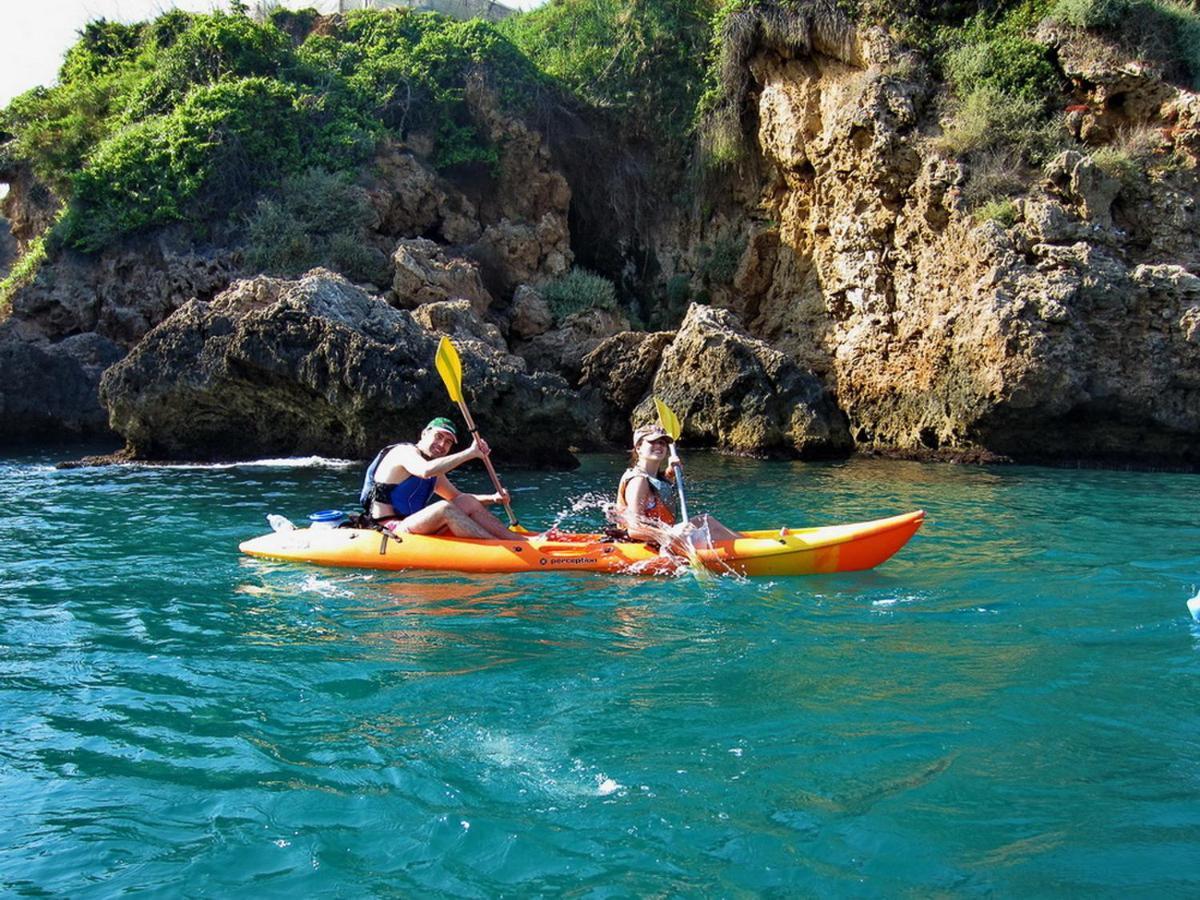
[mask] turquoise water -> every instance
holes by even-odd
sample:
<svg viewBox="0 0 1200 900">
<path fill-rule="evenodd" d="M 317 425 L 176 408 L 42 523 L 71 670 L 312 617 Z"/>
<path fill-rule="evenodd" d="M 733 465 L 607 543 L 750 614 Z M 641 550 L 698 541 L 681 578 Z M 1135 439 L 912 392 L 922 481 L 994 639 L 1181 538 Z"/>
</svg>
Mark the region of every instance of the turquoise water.
<svg viewBox="0 0 1200 900">
<path fill-rule="evenodd" d="M 928 525 L 898 556 L 872 573 L 754 581 L 620 578 L 583 574 L 480 577 L 325 570 L 240 558 L 236 542 L 264 530 L 268 511 L 298 519 L 357 493 L 358 467 L 245 466 L 222 469 L 48 469 L 48 455 L 0 458 L 0 895 L 100 897 L 135 891 L 171 896 L 815 895 L 1050 894 L 1193 896 L 1200 892 L 1200 634 L 1185 605 L 1200 587 L 1200 476 L 1166 474 L 965 467 L 858 461 L 842 465 L 764 463 L 697 455 L 690 466 L 693 505 L 736 525 L 823 524 L 926 508 Z M 523 519 L 542 526 L 564 511 L 563 527 L 596 525 L 587 493 L 611 490 L 623 461 L 598 455 L 573 474 L 509 473 Z"/>
</svg>

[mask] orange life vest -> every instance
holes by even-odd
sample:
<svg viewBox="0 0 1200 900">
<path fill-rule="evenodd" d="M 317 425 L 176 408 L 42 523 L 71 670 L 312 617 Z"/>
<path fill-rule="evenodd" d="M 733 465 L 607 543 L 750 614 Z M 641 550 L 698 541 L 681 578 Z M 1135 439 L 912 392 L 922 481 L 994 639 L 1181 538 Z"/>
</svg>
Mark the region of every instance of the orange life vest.
<svg viewBox="0 0 1200 900">
<path fill-rule="evenodd" d="M 666 525 L 674 525 L 677 520 L 663 493 L 673 494 L 674 489 L 670 482 L 648 475 L 644 472 L 630 468 L 622 476 L 618 488 L 616 510 L 617 516 L 623 518 L 628 508 L 625 496 L 626 487 L 634 477 L 642 477 L 647 479 L 650 489 L 640 514 L 642 518 L 659 521 Z"/>
</svg>

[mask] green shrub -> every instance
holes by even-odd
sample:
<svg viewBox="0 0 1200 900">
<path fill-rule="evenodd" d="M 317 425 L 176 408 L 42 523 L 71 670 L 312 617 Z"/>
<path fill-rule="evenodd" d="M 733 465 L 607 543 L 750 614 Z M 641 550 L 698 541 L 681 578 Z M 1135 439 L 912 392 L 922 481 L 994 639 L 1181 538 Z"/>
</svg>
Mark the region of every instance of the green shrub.
<svg viewBox="0 0 1200 900">
<path fill-rule="evenodd" d="M 614 310 L 618 308 L 615 287 L 611 280 L 581 268 L 573 268 L 570 272 L 546 285 L 541 291 L 556 321 L 560 322 L 571 314 L 594 308 Z"/>
<path fill-rule="evenodd" d="M 1128 0 L 1056 0 L 1050 12 L 1051 17 L 1076 27 L 1096 29 L 1114 27 L 1128 11 L 1129 4 Z"/>
<path fill-rule="evenodd" d="M 747 245 L 745 237 L 734 235 L 721 237 L 715 240 L 711 246 L 704 245 L 699 248 L 699 254 L 702 260 L 699 269 L 700 274 L 707 279 L 710 284 L 725 285 L 731 284 L 736 274 L 738 265 Z"/>
<path fill-rule="evenodd" d="M 970 92 L 964 100 L 958 101 L 939 141 L 941 149 L 958 156 L 999 147 L 1011 148 L 1020 159 L 1044 160 L 1065 141 L 1065 134 L 1057 122 L 1046 120 L 1043 101 L 1022 95 L 1008 95 L 994 87 L 982 87 Z"/>
<path fill-rule="evenodd" d="M 1109 144 L 1091 151 L 1091 156 L 1096 165 L 1108 175 L 1126 184 L 1136 181 L 1155 160 L 1162 144 L 1160 131 L 1152 126 L 1121 128 Z M 1168 167 L 1171 163 L 1171 157 L 1164 157 L 1161 162 Z"/>
<path fill-rule="evenodd" d="M 715 0 L 554 0 L 534 10 L 505 20 L 499 26 L 546 74 L 591 105 L 614 111 L 625 133 L 660 141 L 668 152 L 681 153 L 693 127 L 697 105 L 704 88 L 704 74 L 711 30 L 709 19 L 716 5 Z"/>
<path fill-rule="evenodd" d="M 131 122 L 168 111 L 182 101 L 190 90 L 224 80 L 277 75 L 280 66 L 290 63 L 291 42 L 279 29 L 268 23 L 258 23 L 244 16 L 218 13 L 207 16 L 193 16 L 186 28 L 174 35 L 172 43 L 158 54 L 152 69 L 128 99 L 125 121 Z"/>
<path fill-rule="evenodd" d="M 1015 202 L 1007 197 L 989 201 L 977 209 L 974 213 L 974 218 L 977 223 L 992 221 L 997 222 L 1005 227 L 1010 227 L 1016 222 L 1017 210 Z"/>
<path fill-rule="evenodd" d="M 1060 93 L 1061 79 L 1051 62 L 1048 49 L 1020 35 L 1002 33 L 981 41 L 966 43 L 947 54 L 944 63 L 944 73 L 959 97 L 987 88 L 1005 96 L 1018 98 L 1044 108 L 1049 101 Z"/>
<path fill-rule="evenodd" d="M 340 272 L 352 280 L 383 283 L 387 275 L 387 257 L 364 238 L 375 214 L 363 190 L 353 185 L 347 175 L 314 169 L 285 179 L 275 197 L 260 200 L 248 221 L 247 262 L 255 269 L 273 274 L 295 276 L 317 266 L 323 266 Z"/>
<path fill-rule="evenodd" d="M 67 52 L 59 72 L 59 83 L 65 84 L 98 76 L 112 71 L 128 63 L 139 52 L 143 35 L 143 26 L 111 22 L 101 19 L 87 23 L 81 31 L 79 39 Z"/>
<path fill-rule="evenodd" d="M 81 250 L 94 251 L 125 234 L 147 226 L 186 220 L 197 222 L 237 205 L 299 163 L 302 122 L 293 88 L 269 79 L 252 78 L 196 89 L 169 115 L 157 116 L 129 127 L 103 142 L 72 180 L 72 202 L 62 225 L 64 239 Z"/>
<path fill-rule="evenodd" d="M 0 113 L 0 141 L 13 164 L 25 163 L 68 204 L 61 232 L 77 249 L 95 250 L 137 229 L 181 220 L 202 229 L 205 221 L 227 216 L 288 174 L 315 167 L 349 172 L 367 158 L 382 135 L 422 132 L 434 140 L 434 164 L 443 169 L 480 162 L 495 167 L 500 152 L 480 130 L 464 100 L 470 83 L 482 79 L 517 113 L 530 107 L 546 80 L 496 27 L 480 22 L 457 22 L 429 13 L 363 11 L 330 20 L 328 34 L 309 34 L 314 15 L 281 13 L 262 23 L 243 15 L 167 13 L 144 26 L 93 22 L 66 56 L 59 86 L 27 92 Z M 286 35 L 273 21 L 289 26 Z"/>
</svg>

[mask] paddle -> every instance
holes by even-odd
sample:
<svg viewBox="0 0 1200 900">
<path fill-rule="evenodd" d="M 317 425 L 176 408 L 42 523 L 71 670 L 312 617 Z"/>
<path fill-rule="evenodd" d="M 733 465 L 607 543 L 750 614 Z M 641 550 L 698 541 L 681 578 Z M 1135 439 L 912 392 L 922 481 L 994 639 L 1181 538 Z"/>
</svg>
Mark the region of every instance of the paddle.
<svg viewBox="0 0 1200 900">
<path fill-rule="evenodd" d="M 654 401 L 662 428 L 671 438 L 673 443 L 677 442 L 682 432 L 682 427 L 679 419 L 670 408 L 659 397 L 654 397 Z M 685 543 L 687 557 L 692 571 L 700 581 L 708 581 L 712 576 L 694 545 L 689 538 Z M 678 463 L 673 466 L 675 477 L 675 483 L 679 498 L 680 510 L 682 522 L 686 523 L 690 521 L 687 509 L 683 475 L 681 467 Z"/>
<path fill-rule="evenodd" d="M 671 409 L 658 397 L 654 397 L 654 402 L 658 413 L 660 424 L 674 442 L 678 441 L 682 430 L 680 421 Z M 681 517 L 684 522 L 690 521 L 687 509 L 682 468 L 676 463 L 673 467 L 676 480 L 676 486 L 679 496 Z"/>
<path fill-rule="evenodd" d="M 439 343 L 435 357 L 435 364 L 451 398 L 458 406 L 469 431 L 478 439 L 479 434 L 464 399 L 462 387 L 462 364 L 458 353 L 453 343 L 447 336 L 443 335 Z M 504 491 L 489 457 L 485 455 L 481 459 L 498 494 Z M 504 502 L 504 507 L 511 527 L 515 528 L 519 524 L 512 510 L 509 502 Z"/>
</svg>

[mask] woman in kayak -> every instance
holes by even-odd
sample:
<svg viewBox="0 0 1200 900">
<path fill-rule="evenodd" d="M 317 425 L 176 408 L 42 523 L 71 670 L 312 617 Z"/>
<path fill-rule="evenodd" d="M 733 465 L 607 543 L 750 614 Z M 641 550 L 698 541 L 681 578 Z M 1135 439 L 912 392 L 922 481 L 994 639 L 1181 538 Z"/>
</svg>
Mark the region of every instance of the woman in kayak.
<svg viewBox="0 0 1200 900">
<path fill-rule="evenodd" d="M 674 466 L 681 464 L 669 435 L 658 425 L 647 425 L 634 430 L 631 466 L 622 475 L 618 486 L 616 503 L 613 512 L 618 525 L 631 538 L 667 546 L 683 537 L 693 544 L 704 535 L 712 542 L 727 540 L 743 536 L 706 514 L 692 517 L 689 522 L 677 524 L 674 510 L 675 486 Z"/>
<path fill-rule="evenodd" d="M 524 540 L 528 538 L 511 531 L 485 508 L 484 504 L 505 503 L 508 493 L 474 495 L 461 492 L 446 478 L 446 473 L 469 461 L 483 458 L 491 452 L 488 446 L 479 436 L 463 451 L 450 453 L 458 439 L 454 425 L 448 418 L 438 417 L 429 422 L 415 444 L 396 444 L 383 448 L 368 468 L 360 498 L 369 517 L 375 522 L 395 533 L 434 534 L 447 529 L 454 536 L 485 539 Z"/>
</svg>

